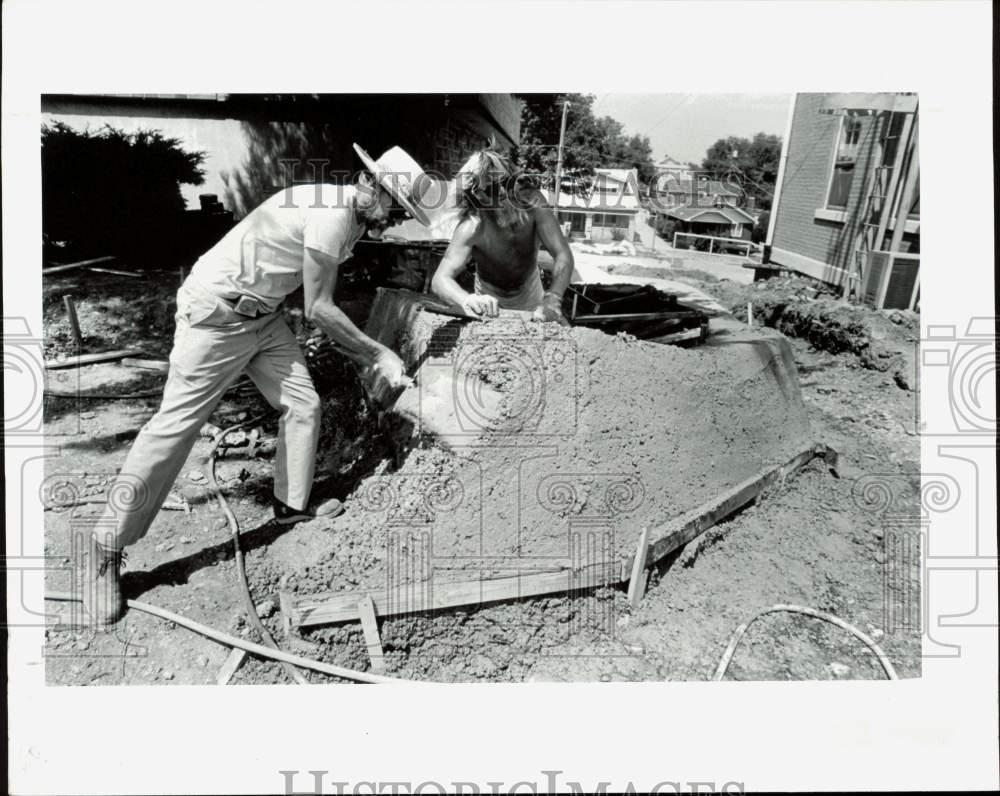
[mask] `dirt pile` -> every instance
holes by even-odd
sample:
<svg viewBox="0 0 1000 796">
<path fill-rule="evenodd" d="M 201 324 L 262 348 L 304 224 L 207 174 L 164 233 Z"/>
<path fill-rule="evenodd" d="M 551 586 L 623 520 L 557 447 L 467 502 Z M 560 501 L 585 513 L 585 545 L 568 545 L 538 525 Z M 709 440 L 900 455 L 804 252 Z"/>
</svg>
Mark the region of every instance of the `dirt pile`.
<svg viewBox="0 0 1000 796">
<path fill-rule="evenodd" d="M 916 355 L 919 338 L 919 314 L 913 311 L 881 310 L 841 302 L 828 286 L 806 277 L 781 276 L 742 286 L 728 280 L 717 280 L 692 273 L 687 280 L 708 290 L 740 320 L 747 320 L 747 303 L 752 303 L 755 322 L 774 328 L 788 336 L 804 339 L 817 349 L 836 354 L 849 353 L 856 357 L 859 365 L 867 369 L 889 373 L 901 389 L 912 390 L 916 388 Z M 679 272 L 676 278 L 685 278 Z"/>
<path fill-rule="evenodd" d="M 442 440 L 417 427 L 394 429 L 395 454 L 378 462 L 347 498 L 343 516 L 313 522 L 331 534 L 329 554 L 283 579 L 282 587 L 299 594 L 483 576 L 490 577 L 615 560 L 633 553 L 643 526 L 664 524 L 768 467 L 786 462 L 812 442 L 794 371 L 782 353 L 783 340 L 772 334 L 744 333 L 717 345 L 687 350 L 584 329 L 569 329 L 514 320 L 469 323 L 416 310 L 383 334 L 416 370 L 418 385 L 444 372 L 453 383 L 454 410 L 465 431 Z M 485 391 L 501 393 L 500 403 L 482 400 Z"/>
</svg>

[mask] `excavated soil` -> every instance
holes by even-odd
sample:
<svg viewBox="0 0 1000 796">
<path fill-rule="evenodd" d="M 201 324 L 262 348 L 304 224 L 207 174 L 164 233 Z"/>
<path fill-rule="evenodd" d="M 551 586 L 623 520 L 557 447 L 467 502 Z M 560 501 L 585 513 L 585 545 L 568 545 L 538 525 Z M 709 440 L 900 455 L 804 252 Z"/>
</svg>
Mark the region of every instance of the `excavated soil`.
<svg viewBox="0 0 1000 796">
<path fill-rule="evenodd" d="M 269 495 L 273 461 L 264 445 L 252 457 L 233 447 L 219 463 L 219 478 L 242 527 L 250 581 L 260 614 L 285 649 L 364 670 L 370 666 L 360 625 L 354 622 L 283 636 L 275 589 L 297 593 L 387 586 L 400 564 L 431 563 L 436 579 L 500 566 L 496 557 L 560 549 L 556 560 L 573 559 L 564 541 L 571 530 L 614 528 L 616 552 L 633 552 L 623 540 L 648 517 L 666 518 L 701 498 L 685 493 L 739 476 L 729 460 L 741 458 L 741 436 L 772 446 L 747 468 L 789 458 L 774 433 L 790 425 L 804 431 L 807 414 L 817 440 L 831 443 L 857 472 L 882 474 L 902 484 L 900 499 L 918 511 L 919 455 L 913 424 L 913 395 L 897 388 L 890 373 L 859 367 L 858 356 L 817 350 L 801 340 L 790 341 L 806 402 L 802 411 L 797 387 L 782 397 L 787 417 L 764 416 L 788 363 L 774 352 L 774 334 L 733 334 L 719 347 L 686 350 L 546 326 L 522 328 L 492 349 L 508 356 L 470 358 L 470 408 L 495 408 L 479 389 L 497 389 L 504 399 L 489 417 L 474 413 L 466 437 L 440 441 L 388 414 L 378 423 L 350 362 L 306 342 L 308 358 L 325 406 L 316 493 L 344 498 L 347 510 L 338 520 L 278 527 L 270 523 Z M 886 622 L 886 572 L 900 572 L 891 615 L 919 615 L 919 555 L 888 567 L 889 548 L 876 517 L 856 501 L 853 479 L 837 479 L 818 460 L 657 567 L 639 612 L 629 611 L 623 590 L 613 588 L 379 621 L 388 672 L 405 678 L 462 681 L 703 679 L 709 675 L 735 626 L 774 602 L 796 602 L 833 612 L 878 637 L 902 676 L 920 675 L 920 625 Z M 191 503 L 191 512 L 163 511 L 147 537 L 131 548 L 125 583 L 128 594 L 242 636 L 256 638 L 244 622 L 227 527 L 198 474 L 209 442 L 199 441 L 174 490 Z M 47 682 L 62 684 L 212 683 L 229 650 L 134 610 L 108 634 L 52 625 L 46 632 Z M 835 630 L 799 618 L 777 616 L 756 624 L 734 659 L 730 677 L 760 679 L 880 678 L 865 650 Z M 73 475 L 101 494 L 137 430 L 157 407 L 153 399 L 134 402 L 90 402 L 69 412 L 65 401 L 46 402 L 46 434 L 60 449 L 44 466 L 50 480 Z M 550 388 L 544 402 L 525 400 L 522 349 L 528 341 L 577 352 L 572 394 Z M 424 330 L 441 343 L 423 363 L 461 374 L 453 353 L 473 333 L 469 326 L 432 317 Z M 78 512 L 46 511 L 46 555 L 69 564 L 72 524 L 100 507 L 83 505 Z M 232 683 L 288 683 L 279 665 L 248 658 Z M 219 426 L 263 409 L 261 402 L 233 395 L 211 421 Z M 478 521 L 498 535 L 459 536 L 477 500 L 485 507 Z M 168 327 L 175 284 L 150 284 L 162 307 L 161 322 Z M 558 425 L 563 399 L 571 394 L 577 410 L 571 428 Z M 400 549 L 413 538 L 435 540 L 434 556 Z M 169 336 L 137 341 L 151 354 L 165 354 Z M 122 391 L 148 386 L 120 368 Z M 109 382 L 95 367 L 80 373 L 96 388 Z M 308 333 L 294 309 L 288 318 L 304 342 Z M 85 307 L 80 319 L 85 331 L 101 317 Z M 119 283 L 94 286 L 117 301 Z M 682 410 L 703 426 L 698 433 L 680 420 Z M 50 588 L 67 588 L 62 572 L 52 572 Z M 608 493 L 609 472 L 626 485 Z M 270 419 L 261 424 L 264 441 L 275 429 Z M 502 331 L 491 323 L 475 327 L 481 333 Z M 412 566 L 405 578 L 416 579 L 425 571 Z M 552 385 L 565 367 L 554 361 Z M 749 345 L 757 356 L 736 355 Z"/>
</svg>

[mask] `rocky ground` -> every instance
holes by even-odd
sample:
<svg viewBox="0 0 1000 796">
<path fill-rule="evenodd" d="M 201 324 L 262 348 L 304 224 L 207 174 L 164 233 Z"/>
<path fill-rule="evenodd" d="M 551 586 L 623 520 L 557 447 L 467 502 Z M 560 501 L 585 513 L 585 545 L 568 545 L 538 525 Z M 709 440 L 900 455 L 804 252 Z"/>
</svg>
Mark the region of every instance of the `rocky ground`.
<svg viewBox="0 0 1000 796">
<path fill-rule="evenodd" d="M 877 638 L 902 677 L 920 675 L 920 635 L 916 622 L 919 562 L 914 546 L 899 545 L 898 528 L 887 534 L 867 486 L 890 481 L 899 505 L 919 510 L 919 451 L 914 412 L 916 394 L 904 364 L 917 319 L 826 305 L 807 279 L 747 285 L 674 269 L 669 278 L 686 280 L 745 317 L 747 300 L 753 301 L 755 319 L 772 323 L 789 335 L 813 436 L 841 452 L 839 478 L 819 459 L 658 566 L 639 610 L 631 613 L 622 591 L 615 589 L 385 621 L 381 628 L 388 672 L 404 678 L 458 681 L 708 679 L 736 626 L 774 603 L 795 603 L 831 612 Z M 219 464 L 220 481 L 241 524 L 251 584 L 262 617 L 289 650 L 360 669 L 369 665 L 360 625 L 329 626 L 284 639 L 274 589 L 311 581 L 313 568 L 341 574 L 343 588 L 364 568 L 370 551 L 344 541 L 329 525 L 314 522 L 280 530 L 269 521 L 272 420 L 263 420 L 245 436 L 235 435 Z M 126 584 L 130 595 L 239 635 L 254 637 L 242 616 L 228 528 L 217 506 L 209 498 L 202 471 L 209 440 L 198 443 L 176 486 L 172 501 L 189 509 L 162 511 L 149 536 L 130 550 Z M 47 680 L 58 684 L 210 683 L 228 655 L 228 649 L 134 610 L 110 633 L 81 632 L 65 604 L 47 636 Z M 48 357 L 67 351 L 68 334 L 59 298 L 66 292 L 93 297 L 78 302 L 85 339 L 96 349 L 140 346 L 151 356 L 167 355 L 177 274 L 143 281 L 97 277 L 67 277 L 46 285 L 46 344 Z M 156 399 L 82 401 L 48 398 L 45 432 L 61 449 L 47 467 L 47 499 L 64 500 L 68 493 L 99 502 L 137 429 L 156 409 Z M 728 676 L 734 679 L 881 678 L 871 653 L 839 629 L 802 616 L 772 615 L 754 624 L 733 659 Z M 319 386 L 328 402 L 317 492 L 347 498 L 370 475 L 392 470 L 393 441 L 371 430 L 369 408 L 351 367 L 336 357 L 324 361 Z M 73 533 L 87 528 L 102 506 L 96 502 L 46 511 L 46 553 L 67 568 L 50 574 L 50 589 L 67 589 L 72 583 Z M 69 386 L 86 391 L 137 392 L 156 388 L 163 376 L 105 364 L 74 372 Z M 266 409 L 252 391 L 230 394 L 211 422 L 218 426 Z M 231 682 L 289 682 L 278 665 L 250 659 Z"/>
</svg>

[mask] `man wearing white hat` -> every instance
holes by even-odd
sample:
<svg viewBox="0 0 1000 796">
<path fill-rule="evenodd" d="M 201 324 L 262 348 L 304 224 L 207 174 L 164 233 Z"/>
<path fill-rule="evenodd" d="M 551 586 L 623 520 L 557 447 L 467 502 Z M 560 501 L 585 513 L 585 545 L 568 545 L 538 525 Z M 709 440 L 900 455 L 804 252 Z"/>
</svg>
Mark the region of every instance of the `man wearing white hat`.
<svg viewBox="0 0 1000 796">
<path fill-rule="evenodd" d="M 569 325 L 561 311 L 562 299 L 573 274 L 573 256 L 554 214 L 545 204 L 539 191 L 518 185 L 518 174 L 509 161 L 490 147 L 472 155 L 457 176 L 459 203 L 463 212 L 447 250 L 432 279 L 432 291 L 470 316 L 495 317 L 500 309 L 526 310 L 533 313 L 532 319 Z M 551 284 L 548 291 L 543 288 L 537 257 L 540 243 L 554 259 Z M 457 277 L 471 259 L 476 263 L 474 293 L 468 293 L 458 284 Z"/>
<path fill-rule="evenodd" d="M 429 222 L 418 204 L 426 177 L 416 162 L 397 146 L 374 162 L 357 144 L 355 149 L 373 175 L 363 174 L 356 187 L 325 184 L 296 185 L 279 191 L 246 216 L 197 262 L 178 293 L 175 336 L 161 407 L 138 435 L 122 467 L 117 490 L 90 541 L 84 576 L 83 603 L 92 624 L 113 624 L 125 611 L 118 579 L 123 549 L 145 536 L 205 424 L 228 387 L 246 370 L 267 401 L 281 412 L 276 449 L 273 504 L 276 522 L 287 524 L 316 515 L 309 508 L 322 407 L 300 349 L 280 310 L 284 298 L 303 285 L 305 316 L 360 365 L 370 387 L 375 394 L 409 384 L 402 361 L 394 352 L 366 335 L 333 302 L 338 270 L 364 233 L 376 239 L 403 214 L 392 207 L 393 199 L 422 224 Z M 340 511 L 339 501 L 330 501 L 323 514 Z"/>
</svg>

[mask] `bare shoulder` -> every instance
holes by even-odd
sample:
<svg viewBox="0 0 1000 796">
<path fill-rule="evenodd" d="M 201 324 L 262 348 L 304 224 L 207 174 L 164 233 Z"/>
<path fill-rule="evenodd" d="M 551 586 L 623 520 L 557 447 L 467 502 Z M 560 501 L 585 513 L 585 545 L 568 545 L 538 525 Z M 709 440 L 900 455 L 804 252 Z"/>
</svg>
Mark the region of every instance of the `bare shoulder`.
<svg viewBox="0 0 1000 796">
<path fill-rule="evenodd" d="M 467 243 L 473 242 L 477 236 L 482 223 L 480 218 L 475 215 L 469 215 L 460 221 L 455 230 L 452 236 L 452 242 Z"/>
<path fill-rule="evenodd" d="M 533 186 L 520 186 L 517 193 L 519 202 L 521 206 L 532 211 L 549 208 L 549 204 L 543 193 L 537 188 Z"/>
</svg>

